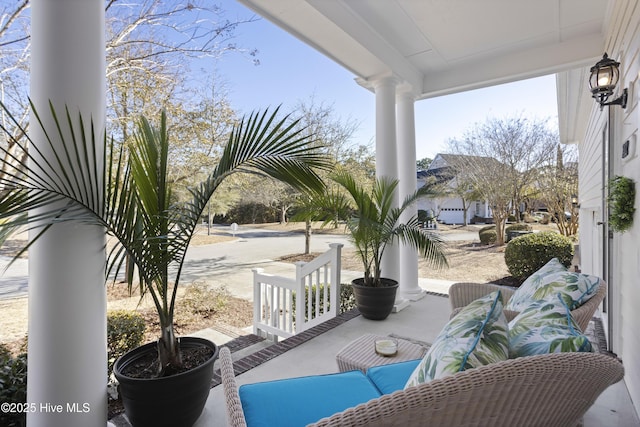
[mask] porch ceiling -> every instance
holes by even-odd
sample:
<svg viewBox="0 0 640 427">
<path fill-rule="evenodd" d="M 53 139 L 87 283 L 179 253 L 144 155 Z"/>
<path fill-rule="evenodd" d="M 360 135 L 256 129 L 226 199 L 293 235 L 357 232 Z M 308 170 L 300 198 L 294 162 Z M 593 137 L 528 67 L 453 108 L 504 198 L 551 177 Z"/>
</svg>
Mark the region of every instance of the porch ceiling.
<svg viewBox="0 0 640 427">
<path fill-rule="evenodd" d="M 602 56 L 608 2 L 600 0 L 487 0 L 480 1 L 454 0 L 237 0 L 350 70 L 364 87 L 379 76 L 392 75 L 410 86 L 418 100 L 592 65 Z"/>
</svg>

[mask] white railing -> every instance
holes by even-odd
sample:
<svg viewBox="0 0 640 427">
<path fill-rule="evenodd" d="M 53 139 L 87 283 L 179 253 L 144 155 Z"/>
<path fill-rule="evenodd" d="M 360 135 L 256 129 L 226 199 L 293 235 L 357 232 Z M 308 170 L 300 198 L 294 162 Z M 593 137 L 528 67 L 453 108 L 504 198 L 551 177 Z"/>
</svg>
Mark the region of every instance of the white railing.
<svg viewBox="0 0 640 427">
<path fill-rule="evenodd" d="M 254 319 L 253 324 L 254 334 L 266 337 L 275 341 L 294 335 L 334 317 L 338 314 L 339 310 L 341 255 L 342 244 L 330 244 L 330 250 L 307 263 L 303 262 L 296 263 L 296 278 L 294 279 L 264 273 L 263 268 L 253 269 L 254 301 Z"/>
</svg>

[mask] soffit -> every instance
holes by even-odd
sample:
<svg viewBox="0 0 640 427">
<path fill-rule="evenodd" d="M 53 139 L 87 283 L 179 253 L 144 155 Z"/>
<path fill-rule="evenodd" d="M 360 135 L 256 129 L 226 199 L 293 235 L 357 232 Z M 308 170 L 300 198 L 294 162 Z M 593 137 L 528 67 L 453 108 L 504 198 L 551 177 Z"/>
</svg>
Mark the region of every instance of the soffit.
<svg viewBox="0 0 640 427">
<path fill-rule="evenodd" d="M 409 85 L 417 99 L 433 97 L 587 66 L 594 63 L 603 54 L 604 24 L 608 2 L 600 0 L 307 0 L 238 0 L 244 4 L 353 72 L 361 84 L 368 86 L 378 77 L 390 75 Z"/>
</svg>

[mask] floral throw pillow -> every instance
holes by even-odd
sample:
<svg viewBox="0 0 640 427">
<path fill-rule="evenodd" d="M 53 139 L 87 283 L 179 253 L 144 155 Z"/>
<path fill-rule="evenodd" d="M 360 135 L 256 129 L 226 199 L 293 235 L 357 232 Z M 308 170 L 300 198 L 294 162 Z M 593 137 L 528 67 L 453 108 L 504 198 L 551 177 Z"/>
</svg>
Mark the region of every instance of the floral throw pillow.
<svg viewBox="0 0 640 427">
<path fill-rule="evenodd" d="M 587 337 L 583 335 L 571 315 L 570 309 L 564 302 L 561 295 L 557 294 L 554 299 L 535 301 L 515 317 L 509 324 L 509 354 L 510 358 L 520 357 L 541 354 L 565 352 L 589 352 L 593 351 L 591 343 Z"/>
<path fill-rule="evenodd" d="M 413 372 L 406 383 L 405 388 L 423 383 L 461 371 L 508 359 L 508 340 L 507 321 L 502 310 L 502 295 L 500 291 L 496 291 L 473 302 L 460 311 L 456 316 L 447 323 L 423 359 Z"/>
</svg>

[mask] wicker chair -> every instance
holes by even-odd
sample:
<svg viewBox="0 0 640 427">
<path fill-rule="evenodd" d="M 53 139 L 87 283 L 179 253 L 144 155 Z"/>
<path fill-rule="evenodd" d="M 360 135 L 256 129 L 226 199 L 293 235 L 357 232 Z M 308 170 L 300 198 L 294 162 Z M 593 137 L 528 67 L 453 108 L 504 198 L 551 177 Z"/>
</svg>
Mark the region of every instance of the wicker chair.
<svg viewBox="0 0 640 427">
<path fill-rule="evenodd" d="M 496 290 L 501 290 L 505 304 L 515 291 L 516 289 L 491 283 L 478 283 L 462 282 L 453 284 L 449 290 L 449 299 L 452 310 L 451 318 L 456 315 L 458 311 L 473 301 Z M 585 331 L 595 312 L 598 308 L 606 295 L 607 289 L 607 284 L 601 278 L 597 293 L 585 303 L 571 312 L 572 316 L 583 332 Z M 519 312 L 504 310 L 506 316 L 508 321 L 512 320 Z"/>
<path fill-rule="evenodd" d="M 427 425 L 432 426 L 570 426 L 579 424 L 584 414 L 606 388 L 622 379 L 624 375 L 624 368 L 619 361 L 609 356 L 593 353 L 556 353 L 509 360 L 469 370 L 424 384 L 382 396 L 318 421 L 312 426 L 399 426 L 406 427 Z M 220 351 L 221 373 L 227 407 L 229 425 L 233 427 L 246 426 L 233 369 L 233 364 L 229 350 L 224 348 Z"/>
</svg>

